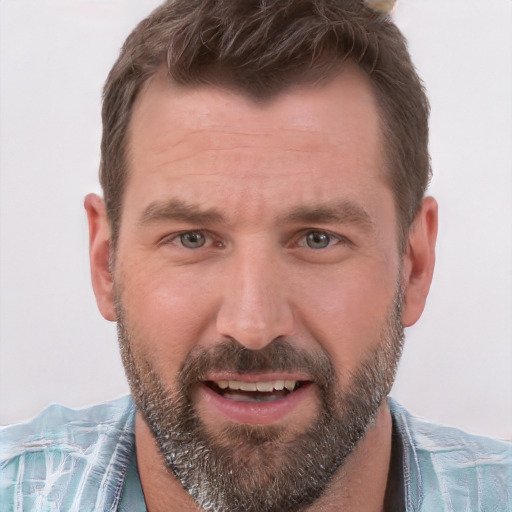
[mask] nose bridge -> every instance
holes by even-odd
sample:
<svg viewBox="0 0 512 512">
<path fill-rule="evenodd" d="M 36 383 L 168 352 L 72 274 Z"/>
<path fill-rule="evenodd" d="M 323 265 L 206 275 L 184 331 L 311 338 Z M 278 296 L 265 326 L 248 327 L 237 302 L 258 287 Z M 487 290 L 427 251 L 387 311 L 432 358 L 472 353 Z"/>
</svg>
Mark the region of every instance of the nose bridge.
<svg viewBox="0 0 512 512">
<path fill-rule="evenodd" d="M 293 329 L 293 311 L 287 297 L 285 280 L 281 270 L 277 252 L 261 243 L 243 245 L 235 249 L 229 259 L 230 270 L 227 274 L 222 301 L 217 318 L 217 329 L 219 334 L 233 338 L 248 349 L 258 350 L 264 347 L 278 337 L 290 335 Z"/>
</svg>

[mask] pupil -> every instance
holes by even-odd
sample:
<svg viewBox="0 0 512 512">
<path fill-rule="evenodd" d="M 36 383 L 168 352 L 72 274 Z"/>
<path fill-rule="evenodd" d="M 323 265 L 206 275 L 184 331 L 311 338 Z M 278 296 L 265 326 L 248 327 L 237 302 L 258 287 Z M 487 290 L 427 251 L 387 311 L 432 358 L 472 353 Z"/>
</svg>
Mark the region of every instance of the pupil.
<svg viewBox="0 0 512 512">
<path fill-rule="evenodd" d="M 319 232 L 312 232 L 307 235 L 307 242 L 309 247 L 316 249 L 324 248 L 328 246 L 330 240 L 329 236 L 325 233 Z"/>
<path fill-rule="evenodd" d="M 186 233 L 180 236 L 183 245 L 188 248 L 196 248 L 200 247 L 204 245 L 205 241 L 204 235 L 200 233 L 194 232 Z"/>
</svg>

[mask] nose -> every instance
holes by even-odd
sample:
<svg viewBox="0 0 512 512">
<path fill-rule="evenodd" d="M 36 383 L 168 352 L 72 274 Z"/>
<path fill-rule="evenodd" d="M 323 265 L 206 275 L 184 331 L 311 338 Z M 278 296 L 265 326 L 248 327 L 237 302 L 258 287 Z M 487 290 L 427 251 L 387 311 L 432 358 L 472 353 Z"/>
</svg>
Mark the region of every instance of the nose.
<svg viewBox="0 0 512 512">
<path fill-rule="evenodd" d="M 263 251 L 246 250 L 237 254 L 230 258 L 229 270 L 225 275 L 222 303 L 217 315 L 217 330 L 220 335 L 234 339 L 243 346 L 251 350 L 260 350 L 277 338 L 291 335 L 294 329 L 294 321 L 292 305 L 287 299 L 289 292 L 283 273 L 277 262 L 277 257 Z"/>
</svg>

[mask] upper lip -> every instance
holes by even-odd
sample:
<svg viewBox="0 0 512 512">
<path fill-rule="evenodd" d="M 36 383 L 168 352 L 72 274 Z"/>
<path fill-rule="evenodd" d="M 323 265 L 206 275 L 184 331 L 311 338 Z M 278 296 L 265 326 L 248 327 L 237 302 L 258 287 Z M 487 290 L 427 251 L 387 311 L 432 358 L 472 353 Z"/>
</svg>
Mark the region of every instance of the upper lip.
<svg viewBox="0 0 512 512">
<path fill-rule="evenodd" d="M 311 377 L 304 373 L 298 372 L 287 372 L 243 373 L 225 371 L 221 372 L 212 372 L 207 374 L 203 381 L 209 381 L 213 382 L 220 381 L 228 381 L 253 382 L 267 382 L 279 380 L 306 381 L 312 381 Z"/>
</svg>

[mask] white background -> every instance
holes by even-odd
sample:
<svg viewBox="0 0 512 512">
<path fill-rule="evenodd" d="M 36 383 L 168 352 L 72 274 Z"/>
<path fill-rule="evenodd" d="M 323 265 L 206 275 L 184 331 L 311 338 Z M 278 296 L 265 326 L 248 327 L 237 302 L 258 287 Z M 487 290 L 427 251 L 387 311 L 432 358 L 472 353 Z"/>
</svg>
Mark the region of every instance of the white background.
<svg viewBox="0 0 512 512">
<path fill-rule="evenodd" d="M 123 41 L 136 22 L 157 5 L 158 0 L 0 0 L 0 421 L 0 425 L 29 418 L 53 401 L 80 407 L 128 392 L 118 354 L 114 325 L 103 320 L 97 311 L 89 281 L 87 228 L 82 202 L 85 193 L 99 190 L 97 175 L 99 156 L 101 87 Z M 393 395 L 416 414 L 474 432 L 512 439 L 512 2 L 508 0 L 401 0 L 394 17 L 409 39 L 412 55 L 429 91 L 432 105 L 431 148 L 435 177 L 430 191 L 440 200 L 440 227 L 437 270 L 426 310 L 419 323 L 408 331 L 406 349 Z"/>
</svg>

